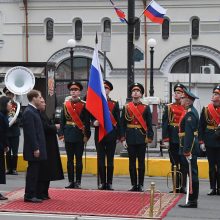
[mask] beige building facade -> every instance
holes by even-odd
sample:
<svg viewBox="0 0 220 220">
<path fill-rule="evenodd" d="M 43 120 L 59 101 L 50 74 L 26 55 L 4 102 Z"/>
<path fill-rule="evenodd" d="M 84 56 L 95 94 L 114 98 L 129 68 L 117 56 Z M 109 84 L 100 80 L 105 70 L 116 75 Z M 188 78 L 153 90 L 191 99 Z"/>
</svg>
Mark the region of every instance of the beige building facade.
<svg viewBox="0 0 220 220">
<path fill-rule="evenodd" d="M 121 105 L 125 102 L 127 95 L 127 24 L 119 21 L 110 2 L 105 0 L 94 1 L 86 0 L 77 1 L 73 0 L 69 1 L 31 0 L 27 1 L 11 0 L 1 0 L 0 5 L 0 65 L 1 87 L 3 87 L 4 75 L 13 64 L 32 63 L 29 67 L 33 70 L 39 85 L 45 78 L 45 94 L 48 94 L 48 84 L 46 80 L 49 72 L 54 72 L 55 94 L 55 106 L 60 105 L 64 96 L 68 94 L 66 83 L 71 80 L 81 80 L 86 88 L 95 40 L 96 31 L 99 38 L 100 59 L 102 70 L 106 69 L 106 78 L 114 84 L 113 98 L 119 100 Z M 164 26 L 147 21 L 146 26 L 147 34 L 145 34 L 145 26 L 144 17 L 140 17 L 140 34 L 134 37 L 134 44 L 140 54 L 145 58 L 135 63 L 135 82 L 147 83 L 147 92 L 149 88 L 149 77 L 150 59 L 149 48 L 146 44 L 148 39 L 153 38 L 157 41 L 154 51 L 154 95 L 158 97 L 164 102 L 168 102 L 171 97 L 171 90 L 174 83 L 181 82 L 188 86 L 189 80 L 188 68 L 189 46 L 190 37 L 195 28 L 195 32 L 192 41 L 192 72 L 191 83 L 192 89 L 201 99 L 196 104 L 199 110 L 210 101 L 212 88 L 220 81 L 220 45 L 219 41 L 220 29 L 220 2 L 216 0 L 207 1 L 203 0 L 156 0 L 168 11 L 166 17 L 168 26 Z M 104 69 L 105 54 L 102 50 L 102 32 L 108 32 L 110 37 L 110 52 L 106 52 L 106 66 Z M 67 41 L 72 38 L 76 40 L 76 45 L 73 49 L 74 53 L 74 60 L 73 65 L 74 77 L 70 70 L 70 49 L 67 45 Z M 135 0 L 135 16 L 139 17 L 145 8 L 142 0 Z M 128 0 L 115 1 L 117 6 L 127 14 Z M 52 64 L 53 68 L 46 68 Z M 145 70 L 147 64 L 147 75 Z M 24 2 L 27 2 L 26 8 Z"/>
</svg>

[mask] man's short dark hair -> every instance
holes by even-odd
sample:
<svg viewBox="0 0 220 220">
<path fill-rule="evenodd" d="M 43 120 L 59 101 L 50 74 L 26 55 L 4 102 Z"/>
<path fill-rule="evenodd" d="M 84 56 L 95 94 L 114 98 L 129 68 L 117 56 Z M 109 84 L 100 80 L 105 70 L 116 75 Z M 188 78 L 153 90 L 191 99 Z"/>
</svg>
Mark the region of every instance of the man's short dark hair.
<svg viewBox="0 0 220 220">
<path fill-rule="evenodd" d="M 31 91 L 27 93 L 27 97 L 29 102 L 30 102 L 34 99 L 32 98 L 36 98 L 40 96 L 41 94 L 41 92 L 37 90 L 31 90 Z"/>
</svg>

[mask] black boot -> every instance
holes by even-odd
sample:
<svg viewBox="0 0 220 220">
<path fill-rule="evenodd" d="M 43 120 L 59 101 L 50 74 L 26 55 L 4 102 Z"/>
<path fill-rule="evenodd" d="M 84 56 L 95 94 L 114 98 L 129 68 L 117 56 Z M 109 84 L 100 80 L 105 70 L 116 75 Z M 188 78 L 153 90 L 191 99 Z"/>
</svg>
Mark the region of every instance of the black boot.
<svg viewBox="0 0 220 220">
<path fill-rule="evenodd" d="M 12 156 L 12 163 L 11 161 L 12 167 L 12 175 L 18 175 L 17 170 L 17 164 L 18 156 L 16 155 L 14 156 Z"/>
<path fill-rule="evenodd" d="M 213 171 L 209 171 L 209 175 L 210 185 L 211 191 L 206 195 L 213 196 L 211 195 L 216 195 L 216 184 L 217 180 L 216 171 L 215 170 Z"/>
<path fill-rule="evenodd" d="M 131 192 L 138 191 L 139 191 L 139 189 L 137 185 L 133 185 L 128 191 L 133 191 Z"/>
<path fill-rule="evenodd" d="M 99 175 L 101 182 L 101 183 L 98 187 L 99 190 L 106 190 L 106 166 L 99 166 Z"/>
<path fill-rule="evenodd" d="M 64 188 L 68 189 L 72 189 L 76 187 L 75 186 L 74 182 L 70 182 L 70 184 Z"/>
<path fill-rule="evenodd" d="M 182 208 L 197 208 L 198 206 L 198 205 L 197 201 L 190 201 L 186 204 L 179 204 L 178 206 Z"/>
<path fill-rule="evenodd" d="M 101 183 L 98 188 L 100 190 L 106 190 L 106 184 L 105 183 Z"/>
<path fill-rule="evenodd" d="M 143 188 L 144 180 L 145 169 L 138 168 L 138 190 L 136 191 L 143 192 L 144 190 Z"/>
<path fill-rule="evenodd" d="M 10 151 L 6 153 L 6 164 L 7 170 L 6 171 L 6 175 L 11 175 L 12 173 L 12 158 L 10 150 L 8 150 Z"/>
<path fill-rule="evenodd" d="M 138 190 L 137 181 L 137 173 L 136 168 L 129 168 L 131 182 L 132 188 L 128 190 L 131 191 L 137 191 Z"/>
<path fill-rule="evenodd" d="M 83 168 L 81 164 L 77 165 L 76 166 L 76 176 L 75 189 L 81 189 L 81 185 L 82 171 Z"/>
<path fill-rule="evenodd" d="M 179 193 L 187 194 L 186 193 L 186 191 L 185 187 L 181 187 L 179 191 Z"/>
<path fill-rule="evenodd" d="M 144 191 L 143 185 L 138 185 L 138 190 L 137 191 L 141 192 L 145 192 Z"/>
<path fill-rule="evenodd" d="M 217 194 L 216 191 L 216 189 L 211 189 L 211 191 L 206 195 L 212 196 Z"/>
<path fill-rule="evenodd" d="M 81 189 L 81 181 L 80 180 L 76 180 L 75 187 L 75 189 Z"/>
<path fill-rule="evenodd" d="M 107 183 L 106 186 L 106 190 L 115 190 L 112 188 L 112 184 L 111 183 Z"/>
<path fill-rule="evenodd" d="M 220 195 L 220 174 L 218 172 L 217 174 L 217 193 L 216 191 L 217 195 Z"/>
<path fill-rule="evenodd" d="M 107 179 L 106 190 L 114 190 L 112 187 L 113 173 L 114 167 L 112 166 L 107 166 Z"/>
</svg>

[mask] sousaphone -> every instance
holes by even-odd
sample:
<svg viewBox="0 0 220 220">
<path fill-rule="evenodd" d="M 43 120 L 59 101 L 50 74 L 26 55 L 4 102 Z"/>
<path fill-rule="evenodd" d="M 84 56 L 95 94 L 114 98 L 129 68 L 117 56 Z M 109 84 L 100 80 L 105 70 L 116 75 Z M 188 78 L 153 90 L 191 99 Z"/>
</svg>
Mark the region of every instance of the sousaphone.
<svg viewBox="0 0 220 220">
<path fill-rule="evenodd" d="M 29 69 L 25 67 L 21 66 L 17 66 L 8 70 L 6 74 L 4 79 L 5 85 L 10 92 L 18 96 L 26 94 L 33 89 L 33 88 L 35 84 L 35 78 L 33 72 Z M 12 114 L 10 114 L 9 119 L 9 127 L 13 125 L 13 124 L 16 120 L 19 114 L 20 110 L 20 104 L 18 101 L 14 100 L 14 101 L 17 105 L 16 112 Z"/>
</svg>

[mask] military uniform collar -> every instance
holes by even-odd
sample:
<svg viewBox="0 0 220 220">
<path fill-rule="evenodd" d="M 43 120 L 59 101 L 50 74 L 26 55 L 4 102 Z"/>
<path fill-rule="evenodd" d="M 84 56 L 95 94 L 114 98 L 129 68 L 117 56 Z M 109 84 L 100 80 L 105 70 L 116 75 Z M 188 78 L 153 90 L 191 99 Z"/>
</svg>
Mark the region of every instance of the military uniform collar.
<svg viewBox="0 0 220 220">
<path fill-rule="evenodd" d="M 143 103 L 140 101 L 136 102 L 132 102 L 135 104 L 133 105 L 138 105 Z"/>
<path fill-rule="evenodd" d="M 77 103 L 81 101 L 80 97 L 76 98 L 78 99 L 73 100 L 71 96 L 71 101 L 75 103 Z"/>
</svg>

